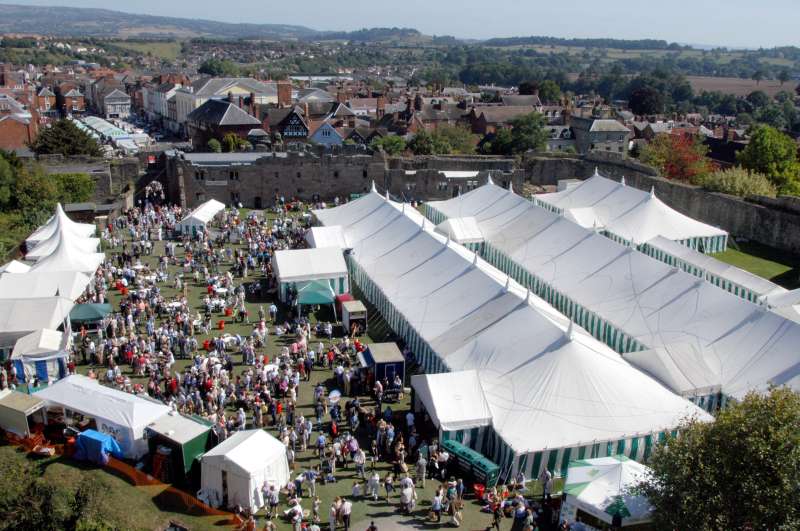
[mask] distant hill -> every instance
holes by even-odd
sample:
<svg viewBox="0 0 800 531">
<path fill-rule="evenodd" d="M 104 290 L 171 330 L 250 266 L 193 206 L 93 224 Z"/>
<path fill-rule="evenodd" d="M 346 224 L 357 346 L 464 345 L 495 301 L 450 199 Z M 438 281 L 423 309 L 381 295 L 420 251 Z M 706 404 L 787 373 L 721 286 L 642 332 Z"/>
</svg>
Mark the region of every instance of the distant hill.
<svg viewBox="0 0 800 531">
<path fill-rule="evenodd" d="M 37 34 L 70 37 L 137 37 L 141 38 L 166 37 L 186 38 L 191 37 L 284 39 L 300 39 L 321 34 L 308 27 L 277 24 L 234 24 L 215 21 L 133 14 L 101 9 L 65 7 L 31 6 L 0 4 L 0 34 L 9 33 Z"/>
</svg>

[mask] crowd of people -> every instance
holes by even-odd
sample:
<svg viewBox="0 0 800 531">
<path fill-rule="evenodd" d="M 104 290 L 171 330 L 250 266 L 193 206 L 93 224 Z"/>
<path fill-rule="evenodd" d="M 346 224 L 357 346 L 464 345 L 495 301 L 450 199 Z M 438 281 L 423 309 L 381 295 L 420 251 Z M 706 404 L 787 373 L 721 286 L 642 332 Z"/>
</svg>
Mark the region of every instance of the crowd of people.
<svg viewBox="0 0 800 531">
<path fill-rule="evenodd" d="M 117 308 L 92 327 L 80 327 L 67 370 L 73 374 L 84 364 L 88 375 L 126 392 L 145 393 L 180 412 L 203 417 L 211 423 L 218 443 L 237 430 L 268 428 L 284 444 L 290 468 L 301 470 L 294 480 L 279 488 L 264 484 L 261 493 L 266 514 L 265 529 L 274 528 L 274 519 L 284 518 L 299 530 L 304 523 L 312 530 L 322 525 L 349 530 L 354 502 L 385 499 L 401 514 L 421 514 L 432 522 L 460 526 L 464 521 L 463 511 L 466 486 L 447 451 L 426 431 L 427 423 L 412 412 L 394 411 L 392 405 L 404 392 L 402 378 L 376 380 L 371 372 L 358 366 L 357 353 L 365 347 L 359 337 L 334 333 L 333 322 L 314 323 L 298 314 L 292 305 L 280 307 L 273 301 L 277 285 L 273 269 L 274 251 L 305 246 L 306 217 L 289 213 L 287 205 L 278 201 L 270 218 L 256 212 L 243 217 L 235 209 L 225 211 L 211 228 L 188 235 L 175 230 L 185 212 L 180 207 L 147 201 L 119 216 L 101 230 L 106 259 L 93 278 L 84 300 L 108 303 L 110 290 L 118 291 Z M 497 530 L 503 517 L 513 518 L 513 530 L 555 529 L 555 517 L 548 503 L 537 503 L 524 495 L 524 477 L 513 491 L 493 488 L 483 494 L 483 508 Z M 351 494 L 334 499 L 324 515 L 316 485 L 343 481 L 343 470 L 353 482 L 341 488 Z M 439 484 L 421 511 L 418 490 L 432 480 Z M 224 332 L 225 322 L 232 317 L 250 332 L 233 334 Z M 246 528 L 255 528 L 255 516 L 242 512 Z M 312 404 L 311 411 L 299 406 L 301 396 Z M 308 383 L 314 373 L 322 371 L 313 385 Z M 14 381 L 13 365 L 7 378 Z"/>
</svg>

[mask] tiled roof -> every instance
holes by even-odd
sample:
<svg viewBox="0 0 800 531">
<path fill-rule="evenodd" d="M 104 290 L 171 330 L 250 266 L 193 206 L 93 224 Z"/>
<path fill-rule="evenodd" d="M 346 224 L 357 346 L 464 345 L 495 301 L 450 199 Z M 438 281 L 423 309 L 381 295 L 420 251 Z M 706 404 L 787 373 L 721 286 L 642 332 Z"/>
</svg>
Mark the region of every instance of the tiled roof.
<svg viewBox="0 0 800 531">
<path fill-rule="evenodd" d="M 260 125 L 260 121 L 230 102 L 223 100 L 210 99 L 194 110 L 187 116 L 187 120 L 191 121 L 211 124 L 219 126 L 250 125 Z"/>
</svg>

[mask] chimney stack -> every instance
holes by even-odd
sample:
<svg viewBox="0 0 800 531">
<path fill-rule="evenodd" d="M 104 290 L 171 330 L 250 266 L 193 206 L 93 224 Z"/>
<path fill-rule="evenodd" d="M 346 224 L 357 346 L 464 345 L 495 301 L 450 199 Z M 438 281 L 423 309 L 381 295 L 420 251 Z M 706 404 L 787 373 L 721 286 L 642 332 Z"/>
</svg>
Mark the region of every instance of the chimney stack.
<svg viewBox="0 0 800 531">
<path fill-rule="evenodd" d="M 385 107 L 386 103 L 385 98 L 382 94 L 377 97 L 376 110 L 376 115 L 379 120 L 385 115 Z"/>
<path fill-rule="evenodd" d="M 292 102 L 292 88 L 291 81 L 287 79 L 288 80 L 279 80 L 277 83 L 278 106 L 282 108 L 290 106 Z"/>
</svg>

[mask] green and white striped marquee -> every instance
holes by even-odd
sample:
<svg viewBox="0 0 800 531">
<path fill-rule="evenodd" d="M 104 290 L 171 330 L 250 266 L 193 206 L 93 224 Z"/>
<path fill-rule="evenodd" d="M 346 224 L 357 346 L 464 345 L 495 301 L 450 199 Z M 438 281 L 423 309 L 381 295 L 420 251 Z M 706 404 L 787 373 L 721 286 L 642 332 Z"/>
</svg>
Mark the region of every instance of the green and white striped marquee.
<svg viewBox="0 0 800 531">
<path fill-rule="evenodd" d="M 672 266 L 679 268 L 684 271 L 697 277 L 702 278 L 711 283 L 737 296 L 754 303 L 758 303 L 760 294 L 748 288 L 730 280 L 710 272 L 696 265 L 683 260 L 664 250 L 646 243 L 639 247 L 640 251 L 660 261 Z"/>
</svg>

